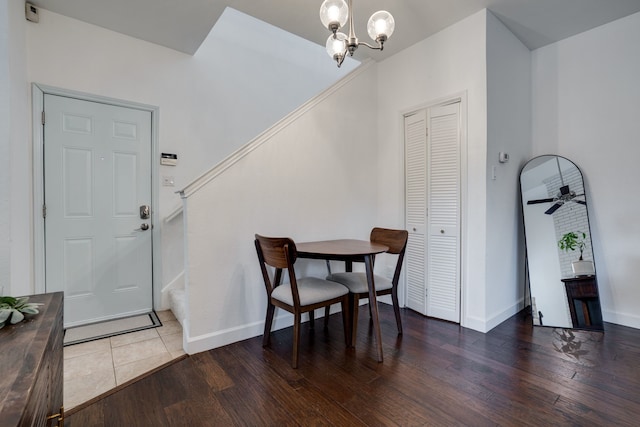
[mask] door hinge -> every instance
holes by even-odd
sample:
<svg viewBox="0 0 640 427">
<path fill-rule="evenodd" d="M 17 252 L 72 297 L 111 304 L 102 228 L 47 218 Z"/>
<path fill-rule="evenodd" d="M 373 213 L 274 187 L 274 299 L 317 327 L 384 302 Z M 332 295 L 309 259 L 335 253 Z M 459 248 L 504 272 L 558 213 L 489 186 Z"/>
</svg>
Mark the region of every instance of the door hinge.
<svg viewBox="0 0 640 427">
<path fill-rule="evenodd" d="M 47 211 L 46 204 L 44 204 L 42 208 L 42 214 L 43 218 L 46 218 Z"/>
<path fill-rule="evenodd" d="M 42 125 L 45 125 L 45 113 L 43 110 L 41 114 L 41 119 Z"/>
</svg>

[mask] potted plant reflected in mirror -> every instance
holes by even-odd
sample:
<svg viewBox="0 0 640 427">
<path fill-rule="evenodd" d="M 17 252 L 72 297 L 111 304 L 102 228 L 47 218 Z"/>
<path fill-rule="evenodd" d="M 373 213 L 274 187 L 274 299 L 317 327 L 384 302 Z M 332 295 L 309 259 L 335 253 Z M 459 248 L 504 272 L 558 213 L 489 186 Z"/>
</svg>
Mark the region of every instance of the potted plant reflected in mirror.
<svg viewBox="0 0 640 427">
<path fill-rule="evenodd" d="M 579 231 L 572 231 L 564 234 L 558 242 L 558 247 L 566 252 L 573 251 L 577 249 L 580 251 L 580 255 L 577 261 L 572 262 L 572 269 L 575 276 L 578 277 L 592 276 L 594 273 L 594 269 L 593 262 L 588 260 L 583 260 L 583 252 L 586 246 L 586 233 Z"/>
</svg>

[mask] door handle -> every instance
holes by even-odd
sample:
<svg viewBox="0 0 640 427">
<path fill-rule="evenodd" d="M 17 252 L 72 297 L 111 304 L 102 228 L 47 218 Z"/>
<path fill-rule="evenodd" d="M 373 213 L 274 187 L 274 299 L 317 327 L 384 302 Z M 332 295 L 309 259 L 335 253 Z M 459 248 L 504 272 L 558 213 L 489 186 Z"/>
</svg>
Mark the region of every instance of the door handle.
<svg viewBox="0 0 640 427">
<path fill-rule="evenodd" d="M 140 214 L 140 218 L 143 219 L 149 219 L 150 217 L 150 206 L 148 205 L 141 205 L 139 208 Z"/>
<path fill-rule="evenodd" d="M 140 227 L 141 228 L 134 229 L 134 231 L 145 231 L 149 229 L 149 224 L 145 223 L 142 223 Z"/>
</svg>

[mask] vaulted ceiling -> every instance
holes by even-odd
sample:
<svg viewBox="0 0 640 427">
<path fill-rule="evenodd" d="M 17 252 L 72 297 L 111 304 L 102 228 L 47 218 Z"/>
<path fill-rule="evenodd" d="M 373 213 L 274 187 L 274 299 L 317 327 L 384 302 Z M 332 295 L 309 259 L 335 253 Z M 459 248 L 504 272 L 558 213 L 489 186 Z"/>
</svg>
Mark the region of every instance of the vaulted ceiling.
<svg viewBox="0 0 640 427">
<path fill-rule="evenodd" d="M 385 46 L 384 52 L 373 54 L 374 59 L 381 59 L 394 54 L 486 7 L 503 22 L 529 49 L 535 49 L 620 18 L 640 11 L 640 0 L 355 0 L 353 4 L 356 32 L 361 40 L 367 39 L 366 22 L 373 12 L 384 9 L 392 13 L 396 22 L 396 31 Z M 328 34 L 319 21 L 319 8 L 323 0 L 31 0 L 33 4 L 41 8 L 189 54 L 194 54 L 226 7 L 233 8 L 323 46 Z M 358 56 L 367 55 L 366 49 L 359 49 Z"/>
</svg>

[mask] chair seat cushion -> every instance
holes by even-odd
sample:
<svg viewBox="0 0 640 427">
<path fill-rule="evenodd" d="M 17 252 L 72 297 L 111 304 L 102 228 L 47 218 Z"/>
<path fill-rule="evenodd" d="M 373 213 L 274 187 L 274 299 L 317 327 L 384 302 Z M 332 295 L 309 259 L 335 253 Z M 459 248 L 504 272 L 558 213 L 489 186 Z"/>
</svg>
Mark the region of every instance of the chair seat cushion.
<svg viewBox="0 0 640 427">
<path fill-rule="evenodd" d="M 362 272 L 344 272 L 342 273 L 335 273 L 327 276 L 327 280 L 328 280 L 340 283 L 347 287 L 351 293 L 368 293 L 368 287 L 366 273 Z M 392 288 L 392 282 L 384 276 L 374 275 L 374 282 L 376 290 L 377 291 L 387 290 Z"/>
<path fill-rule="evenodd" d="M 303 306 L 314 304 L 346 295 L 349 291 L 346 287 L 336 282 L 313 277 L 297 278 L 298 291 L 300 299 L 300 304 Z M 273 298 L 289 305 L 293 306 L 293 298 L 290 284 L 282 284 L 274 289 L 271 295 Z"/>
</svg>

